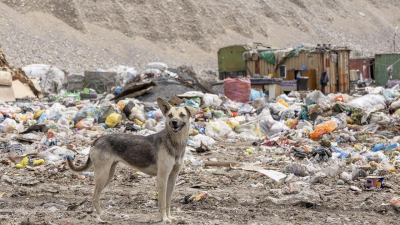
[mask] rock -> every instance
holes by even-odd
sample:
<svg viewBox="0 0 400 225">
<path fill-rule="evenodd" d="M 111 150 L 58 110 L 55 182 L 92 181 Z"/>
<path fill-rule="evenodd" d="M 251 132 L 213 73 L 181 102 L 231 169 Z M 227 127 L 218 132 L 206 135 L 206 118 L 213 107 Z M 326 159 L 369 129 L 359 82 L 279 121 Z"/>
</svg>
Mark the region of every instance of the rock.
<svg viewBox="0 0 400 225">
<path fill-rule="evenodd" d="M 337 185 L 344 185 L 345 183 L 343 180 L 339 179 L 337 181 Z"/>
</svg>

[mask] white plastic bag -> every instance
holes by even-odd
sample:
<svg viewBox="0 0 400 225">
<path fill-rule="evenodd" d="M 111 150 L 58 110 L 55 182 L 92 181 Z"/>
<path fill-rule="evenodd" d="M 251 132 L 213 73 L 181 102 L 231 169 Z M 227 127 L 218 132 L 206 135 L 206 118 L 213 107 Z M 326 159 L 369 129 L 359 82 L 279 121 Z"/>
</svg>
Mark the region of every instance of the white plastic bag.
<svg viewBox="0 0 400 225">
<path fill-rule="evenodd" d="M 202 103 L 203 103 L 201 107 L 204 108 L 208 107 L 212 105 L 214 101 L 214 95 L 212 94 L 208 94 L 208 93 L 204 95 L 202 99 Z"/>
<path fill-rule="evenodd" d="M 201 142 L 207 146 L 210 147 L 212 146 L 217 142 L 212 138 L 205 135 L 199 134 L 197 135 L 192 137 L 190 142 L 193 147 L 199 147 L 201 143 Z"/>
<path fill-rule="evenodd" d="M 381 95 L 377 95 L 369 94 L 355 99 L 345 104 L 352 107 L 361 108 L 370 108 L 374 107 L 376 108 L 378 107 L 383 108 L 381 107 L 386 108 L 385 98 Z"/>
<path fill-rule="evenodd" d="M 151 62 L 153 63 L 149 63 L 147 66 L 148 69 L 156 69 L 162 71 L 167 70 L 165 69 L 169 69 L 168 68 L 167 64 L 159 62 Z"/>
<path fill-rule="evenodd" d="M 206 135 L 210 137 L 218 137 L 229 136 L 229 134 L 233 132 L 230 126 L 223 121 L 214 121 L 216 122 L 211 122 L 207 124 L 206 129 Z"/>
</svg>

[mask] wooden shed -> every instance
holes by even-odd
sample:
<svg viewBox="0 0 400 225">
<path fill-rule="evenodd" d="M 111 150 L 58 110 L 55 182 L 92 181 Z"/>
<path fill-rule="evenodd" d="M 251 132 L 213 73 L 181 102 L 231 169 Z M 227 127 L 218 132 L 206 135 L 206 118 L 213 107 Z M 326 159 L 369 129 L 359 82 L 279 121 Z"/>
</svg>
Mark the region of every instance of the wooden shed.
<svg viewBox="0 0 400 225">
<path fill-rule="evenodd" d="M 361 74 L 363 79 L 367 79 L 372 78 L 370 79 L 375 79 L 375 74 L 374 76 L 375 68 L 375 58 L 373 57 L 356 57 L 350 59 L 350 70 L 359 70 Z"/>
<path fill-rule="evenodd" d="M 351 50 L 344 48 L 332 48 L 329 46 L 318 46 L 314 48 L 306 48 L 288 49 L 265 52 L 259 51 L 258 53 L 260 56 L 256 61 L 254 56 L 246 58 L 246 64 L 248 68 L 248 76 L 253 77 L 257 73 L 260 77 L 271 76 L 285 80 L 296 80 L 298 75 L 305 77 L 309 77 L 308 88 L 310 90 L 321 90 L 320 78 L 324 70 L 326 71 L 329 77 L 329 83 L 325 89 L 325 93 L 347 92 L 350 90 L 350 65 L 349 55 Z"/>
</svg>

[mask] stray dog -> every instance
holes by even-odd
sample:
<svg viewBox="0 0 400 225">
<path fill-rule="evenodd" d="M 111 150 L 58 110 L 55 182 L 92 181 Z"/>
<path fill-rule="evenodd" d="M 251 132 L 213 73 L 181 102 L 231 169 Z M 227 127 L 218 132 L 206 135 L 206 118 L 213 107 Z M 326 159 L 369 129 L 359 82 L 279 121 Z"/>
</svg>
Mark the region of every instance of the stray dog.
<svg viewBox="0 0 400 225">
<path fill-rule="evenodd" d="M 86 170 L 93 165 L 94 169 L 94 175 L 95 187 L 92 201 L 98 215 L 96 221 L 101 222 L 101 210 L 99 201 L 102 190 L 112 181 L 117 164 L 121 162 L 152 176 L 156 176 L 158 193 L 158 205 L 161 212 L 162 221 L 169 222 L 173 220 L 170 210 L 172 194 L 178 174 L 183 164 L 183 160 L 187 143 L 190 124 L 190 118 L 194 118 L 197 110 L 191 107 L 173 107 L 163 99 L 158 98 L 157 102 L 166 119 L 165 129 L 152 135 L 145 136 L 126 134 L 112 134 L 103 136 L 94 141 L 90 150 L 89 157 L 86 163 L 79 167 L 75 166 L 71 159 L 67 156 L 67 162 L 70 169 L 77 172 Z"/>
</svg>

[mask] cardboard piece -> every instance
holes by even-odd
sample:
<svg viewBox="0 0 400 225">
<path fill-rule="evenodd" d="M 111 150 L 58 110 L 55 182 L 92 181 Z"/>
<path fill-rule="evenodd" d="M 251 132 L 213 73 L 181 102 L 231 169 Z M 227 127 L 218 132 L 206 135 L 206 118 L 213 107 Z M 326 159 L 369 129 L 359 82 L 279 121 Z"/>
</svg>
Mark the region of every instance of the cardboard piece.
<svg viewBox="0 0 400 225">
<path fill-rule="evenodd" d="M 12 88 L 16 99 L 33 98 L 35 98 L 36 97 L 32 90 L 31 89 L 28 85 L 24 84 L 19 80 L 14 80 L 12 83 Z"/>
<path fill-rule="evenodd" d="M 0 85 L 0 101 L 9 102 L 16 101 L 14 93 L 13 88 L 12 86 L 4 86 Z"/>
<path fill-rule="evenodd" d="M 0 85 L 5 86 L 11 86 L 12 84 L 12 76 L 10 72 L 6 71 L 0 71 Z"/>
<path fill-rule="evenodd" d="M 157 86 L 157 84 L 152 81 L 146 81 L 144 82 L 138 83 L 134 83 L 112 99 L 110 100 L 114 100 L 117 101 L 122 100 L 126 98 L 134 98 L 150 91 L 153 87 Z"/>
</svg>

